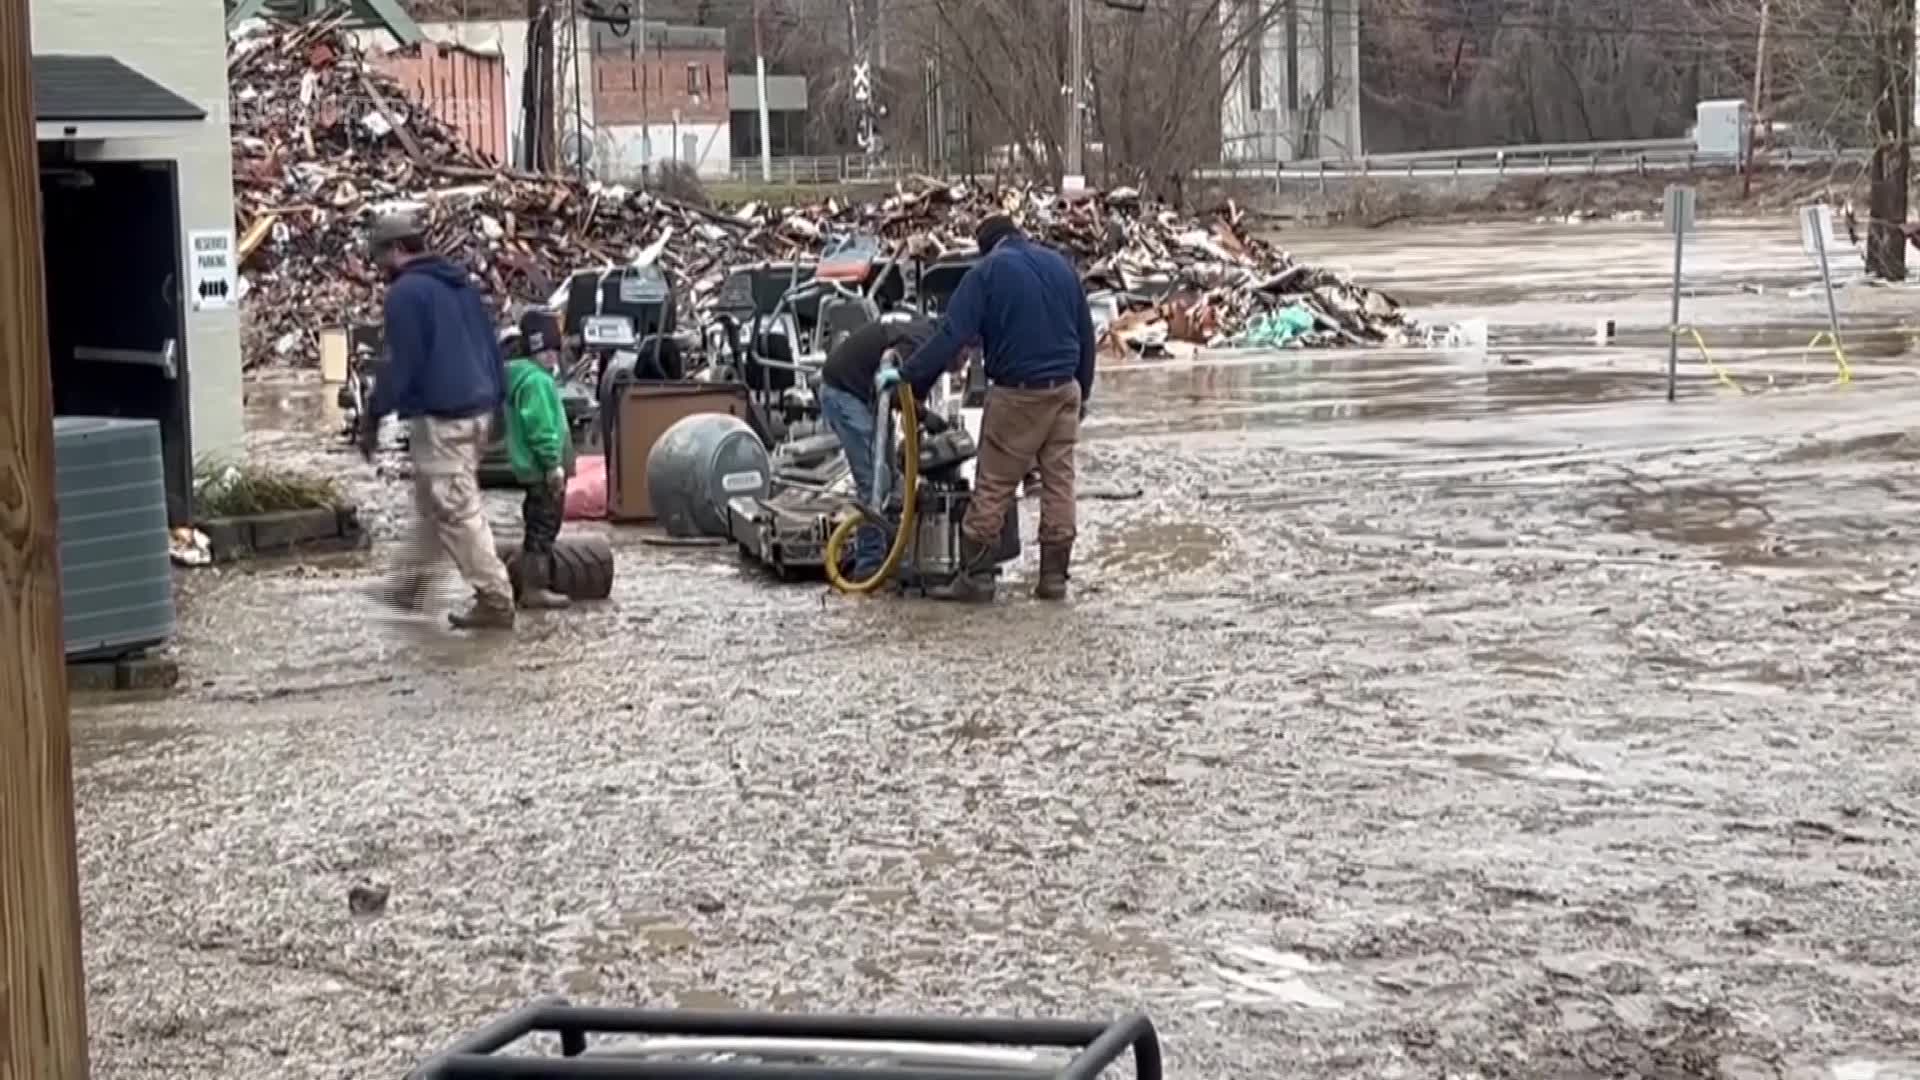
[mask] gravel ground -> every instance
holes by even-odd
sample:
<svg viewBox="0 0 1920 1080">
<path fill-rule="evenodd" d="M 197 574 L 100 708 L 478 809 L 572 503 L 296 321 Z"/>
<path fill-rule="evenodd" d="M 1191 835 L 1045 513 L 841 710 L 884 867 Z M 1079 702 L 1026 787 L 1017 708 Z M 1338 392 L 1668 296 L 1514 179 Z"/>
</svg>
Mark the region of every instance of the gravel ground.
<svg viewBox="0 0 1920 1080">
<path fill-rule="evenodd" d="M 75 719 L 95 1073 L 103 1079 L 397 1076 L 458 1034 L 540 993 L 605 1004 L 1099 1016 L 1144 1006 L 1164 1032 L 1172 1076 L 1920 1077 L 1920 922 L 1920 777 L 1913 758 L 1915 445 L 1903 431 L 1920 395 L 1897 356 L 1864 365 L 1851 392 L 1810 386 L 1736 398 L 1692 377 L 1680 406 L 1658 404 L 1653 350 L 1553 361 L 1406 355 L 1113 373 L 1082 458 L 1086 488 L 1144 488 L 1140 501 L 1085 501 L 1076 601 L 1060 608 L 1026 600 L 1033 554 L 990 611 L 832 598 L 818 586 L 776 587 L 723 552 L 655 550 L 623 536 L 612 604 L 528 621 L 510 640 L 473 641 L 381 623 L 361 597 L 374 570 L 354 560 L 183 577 L 184 692 L 160 701 L 87 707 Z M 257 450 L 281 453 L 313 440 L 262 419 Z M 355 885 L 391 890 L 382 915 L 350 914 Z M 311 399 L 262 390 L 255 405 L 311 416 Z"/>
</svg>

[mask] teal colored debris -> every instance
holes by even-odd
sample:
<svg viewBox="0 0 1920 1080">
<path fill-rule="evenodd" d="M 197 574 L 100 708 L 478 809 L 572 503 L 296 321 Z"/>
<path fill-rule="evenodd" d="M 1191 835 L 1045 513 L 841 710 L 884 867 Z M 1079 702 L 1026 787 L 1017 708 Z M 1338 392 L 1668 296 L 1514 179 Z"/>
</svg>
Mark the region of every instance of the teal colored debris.
<svg viewBox="0 0 1920 1080">
<path fill-rule="evenodd" d="M 1301 304 L 1295 303 L 1287 307 L 1258 316 L 1241 335 L 1234 340 L 1238 346 L 1274 348 L 1286 346 L 1314 329 L 1316 322 L 1314 315 Z"/>
</svg>

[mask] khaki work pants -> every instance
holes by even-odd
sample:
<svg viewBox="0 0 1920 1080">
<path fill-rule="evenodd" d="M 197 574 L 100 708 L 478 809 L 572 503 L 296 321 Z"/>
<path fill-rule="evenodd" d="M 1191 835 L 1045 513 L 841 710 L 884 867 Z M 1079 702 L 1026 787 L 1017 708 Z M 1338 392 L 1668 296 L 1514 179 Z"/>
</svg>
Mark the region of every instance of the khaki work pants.
<svg viewBox="0 0 1920 1080">
<path fill-rule="evenodd" d="M 476 472 L 491 429 L 491 417 L 454 420 L 419 417 L 410 421 L 409 449 L 413 467 L 415 511 L 412 529 L 398 569 L 405 576 L 423 582 L 449 558 L 481 603 L 512 608 L 512 592 L 508 572 L 498 555 L 482 499 Z"/>
<path fill-rule="evenodd" d="M 974 489 L 963 524 L 963 533 L 977 544 L 988 547 L 996 546 L 1009 508 L 1023 479 L 1037 465 L 1041 478 L 1041 511 L 1038 537 L 1042 546 L 1072 543 L 1076 535 L 1075 453 L 1079 436 L 1080 387 L 1072 380 L 1063 385 L 1040 391 L 993 386 L 987 393 L 976 465 Z"/>
</svg>

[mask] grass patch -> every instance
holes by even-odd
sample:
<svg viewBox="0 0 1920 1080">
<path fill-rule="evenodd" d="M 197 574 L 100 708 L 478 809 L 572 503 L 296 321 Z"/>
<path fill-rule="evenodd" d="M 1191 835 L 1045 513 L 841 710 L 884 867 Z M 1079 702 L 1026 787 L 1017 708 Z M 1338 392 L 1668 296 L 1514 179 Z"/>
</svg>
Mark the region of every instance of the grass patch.
<svg viewBox="0 0 1920 1080">
<path fill-rule="evenodd" d="M 221 459 L 211 459 L 197 463 L 195 471 L 195 508 L 199 517 L 207 519 L 250 516 L 291 511 L 324 509 L 337 510 L 349 503 L 342 489 L 334 478 L 315 474 Z"/>
</svg>

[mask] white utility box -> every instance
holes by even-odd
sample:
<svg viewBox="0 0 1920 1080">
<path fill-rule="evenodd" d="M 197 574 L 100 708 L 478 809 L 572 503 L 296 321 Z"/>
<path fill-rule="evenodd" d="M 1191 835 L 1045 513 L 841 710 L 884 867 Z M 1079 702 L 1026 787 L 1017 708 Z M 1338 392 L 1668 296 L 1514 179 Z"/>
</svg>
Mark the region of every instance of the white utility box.
<svg viewBox="0 0 1920 1080">
<path fill-rule="evenodd" d="M 1747 103 L 1739 98 L 1697 102 L 1694 137 L 1696 154 L 1744 160 L 1752 130 L 1751 114 Z"/>
</svg>

